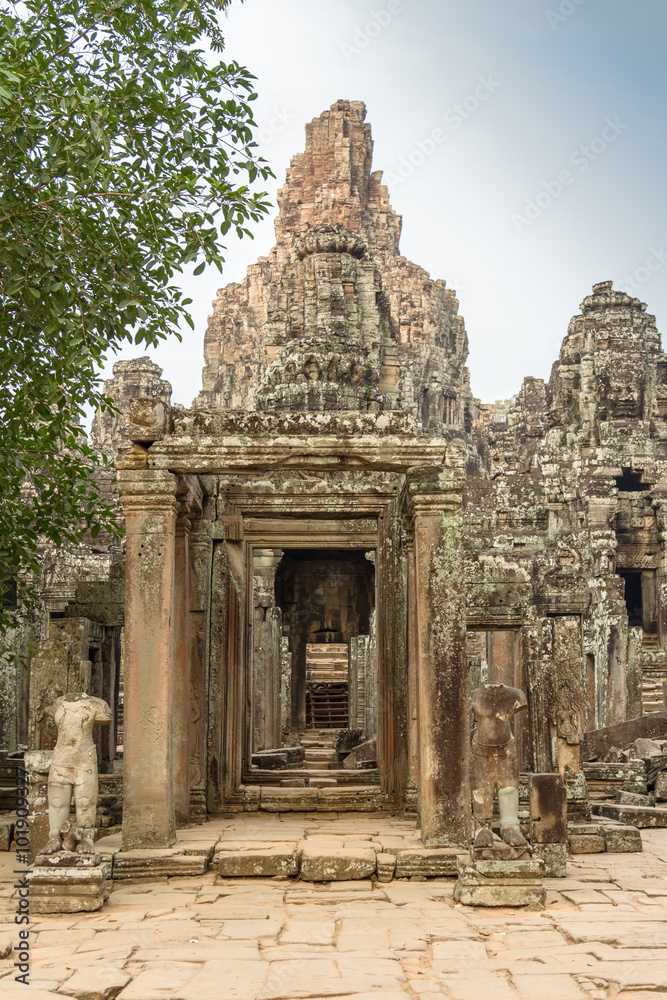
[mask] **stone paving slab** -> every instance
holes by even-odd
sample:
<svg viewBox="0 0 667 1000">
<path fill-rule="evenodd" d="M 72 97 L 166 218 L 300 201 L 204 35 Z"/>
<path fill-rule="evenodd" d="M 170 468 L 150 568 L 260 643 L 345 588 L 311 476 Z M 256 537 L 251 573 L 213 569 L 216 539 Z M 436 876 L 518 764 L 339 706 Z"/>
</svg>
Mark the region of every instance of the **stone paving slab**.
<svg viewBox="0 0 667 1000">
<path fill-rule="evenodd" d="M 25 986 L 19 986 L 14 983 L 7 985 L 0 979 L 0 994 L 4 1000 L 26 1000 L 26 995 L 31 1000 L 62 1000 L 63 993 L 56 993 L 45 989 L 31 988 L 28 995 Z"/>
<path fill-rule="evenodd" d="M 548 993 L 545 994 L 545 984 L 543 978 L 524 974 L 513 976 L 513 982 L 523 1000 L 584 1000 L 589 996 L 570 976 L 555 973 L 550 976 L 548 987 Z"/>
<path fill-rule="evenodd" d="M 31 926 L 33 988 L 17 993 L 11 956 L 0 960 L 0 997 L 34 996 L 41 1000 L 69 996 L 79 1000 L 174 1000 L 325 1000 L 570 1000 L 667 1000 L 667 830 L 643 831 L 645 854 L 580 855 L 568 860 L 567 879 L 548 879 L 548 906 L 542 911 L 476 909 L 455 904 L 452 895 L 453 879 L 380 883 L 367 877 L 323 884 L 283 879 L 223 879 L 211 870 L 193 880 L 181 877 L 117 882 L 108 902 L 100 913 L 37 916 Z M 288 823 L 273 815 L 268 823 L 252 818 L 253 841 L 245 836 L 243 820 L 224 821 L 230 840 L 247 844 L 331 841 L 363 851 L 393 838 L 404 843 L 414 832 L 409 823 L 368 817 L 356 828 L 351 818 L 291 817 Z M 0 857 L 0 937 L 15 934 L 11 893 L 13 854 Z M 181 837 L 181 844 L 197 841 L 208 850 L 207 837 Z M 217 844 L 224 827 L 217 820 L 212 838 Z M 97 971 L 99 991 L 89 991 Z"/>
</svg>

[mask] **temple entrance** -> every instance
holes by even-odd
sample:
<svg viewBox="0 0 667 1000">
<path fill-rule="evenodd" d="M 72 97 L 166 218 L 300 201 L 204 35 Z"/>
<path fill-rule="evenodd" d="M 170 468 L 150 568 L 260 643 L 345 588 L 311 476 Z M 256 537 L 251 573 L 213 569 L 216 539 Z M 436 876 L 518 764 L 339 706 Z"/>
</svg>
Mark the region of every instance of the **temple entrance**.
<svg viewBox="0 0 667 1000">
<path fill-rule="evenodd" d="M 377 652 L 375 636 L 375 553 L 346 549 L 253 549 L 252 732 L 252 770 L 276 769 L 341 770 L 351 741 L 348 735 L 342 750 L 337 735 L 343 729 L 357 734 L 351 740 L 358 744 L 377 736 Z"/>
</svg>

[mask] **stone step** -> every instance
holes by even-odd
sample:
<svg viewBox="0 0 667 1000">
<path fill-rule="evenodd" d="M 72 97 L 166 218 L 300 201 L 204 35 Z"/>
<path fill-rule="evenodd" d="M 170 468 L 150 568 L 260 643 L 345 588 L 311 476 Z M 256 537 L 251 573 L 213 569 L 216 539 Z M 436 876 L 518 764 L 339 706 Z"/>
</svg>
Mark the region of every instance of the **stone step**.
<svg viewBox="0 0 667 1000">
<path fill-rule="evenodd" d="M 614 819 L 623 824 L 633 826 L 640 829 L 657 828 L 667 828 L 667 807 L 657 807 L 622 805 L 605 802 L 596 802 L 591 805 L 591 810 L 594 815 Z"/>
<path fill-rule="evenodd" d="M 348 647 L 347 643 L 308 643 L 306 647 L 307 658 L 315 657 L 322 658 L 326 657 L 347 655 L 348 651 Z"/>
</svg>

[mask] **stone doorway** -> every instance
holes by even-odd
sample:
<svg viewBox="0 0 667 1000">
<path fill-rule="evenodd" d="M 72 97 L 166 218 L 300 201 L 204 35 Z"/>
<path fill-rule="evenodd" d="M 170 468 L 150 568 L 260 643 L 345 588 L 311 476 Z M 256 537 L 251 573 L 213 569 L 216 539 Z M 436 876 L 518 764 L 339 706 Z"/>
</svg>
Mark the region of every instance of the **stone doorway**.
<svg viewBox="0 0 667 1000">
<path fill-rule="evenodd" d="M 357 742 L 377 736 L 377 648 L 375 638 L 376 583 L 375 552 L 354 549 L 254 548 L 252 558 L 253 592 L 251 661 L 252 770 L 279 769 L 341 770 L 343 757 L 334 748 L 337 732 L 350 729 L 358 731 Z"/>
</svg>

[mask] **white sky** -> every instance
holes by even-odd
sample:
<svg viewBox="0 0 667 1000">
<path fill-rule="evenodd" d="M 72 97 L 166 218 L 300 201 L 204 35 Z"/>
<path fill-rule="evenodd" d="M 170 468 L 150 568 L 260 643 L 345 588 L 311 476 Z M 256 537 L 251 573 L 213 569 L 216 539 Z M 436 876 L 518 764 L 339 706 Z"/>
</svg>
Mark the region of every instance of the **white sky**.
<svg viewBox="0 0 667 1000">
<path fill-rule="evenodd" d="M 394 209 L 403 215 L 402 253 L 457 290 L 470 344 L 469 364 L 474 394 L 486 402 L 516 394 L 525 375 L 547 378 L 570 319 L 594 282 L 606 280 L 646 301 L 660 328 L 667 328 L 667 231 L 665 181 L 667 98 L 667 4 L 664 0 L 248 0 L 232 4 L 226 19 L 227 59 L 245 64 L 257 77 L 256 117 L 261 150 L 277 176 L 269 195 L 282 185 L 289 158 L 304 148 L 304 125 L 341 97 L 366 102 L 375 144 L 373 169 L 383 169 Z M 246 266 L 273 246 L 273 214 L 255 230 L 255 239 L 229 243 L 224 277 L 214 269 L 182 283 L 194 300 L 195 333 L 186 328 L 182 344 L 173 338 L 151 354 L 174 386 L 173 400 L 188 405 L 200 389 L 203 336 L 217 287 L 243 278 Z M 537 199 L 532 221 L 525 222 L 528 201 Z M 136 348 L 123 351 L 122 358 L 147 353 Z"/>
</svg>

